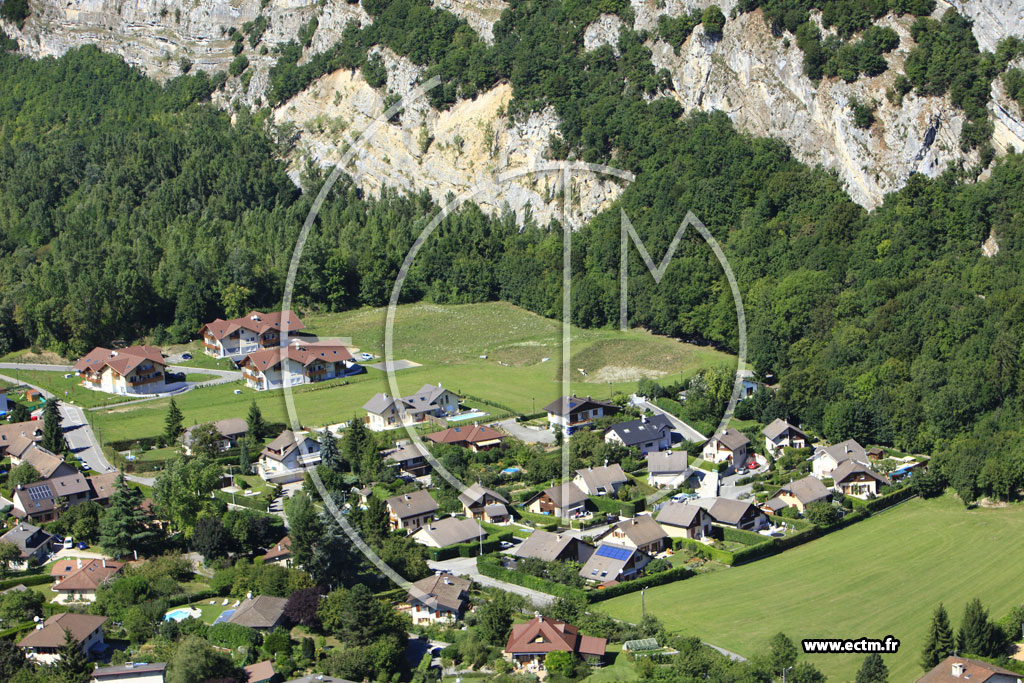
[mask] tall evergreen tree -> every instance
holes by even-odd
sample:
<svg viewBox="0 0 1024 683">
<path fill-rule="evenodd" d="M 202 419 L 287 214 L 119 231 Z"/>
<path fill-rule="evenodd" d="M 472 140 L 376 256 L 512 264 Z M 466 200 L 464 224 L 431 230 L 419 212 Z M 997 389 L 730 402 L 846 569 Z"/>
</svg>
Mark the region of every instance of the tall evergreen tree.
<svg viewBox="0 0 1024 683">
<path fill-rule="evenodd" d="M 171 398 L 166 417 L 165 422 L 164 438 L 168 444 L 172 444 L 183 431 L 183 420 L 184 418 L 173 397 Z"/>
<path fill-rule="evenodd" d="M 74 638 L 69 631 L 65 631 L 65 642 L 58 648 L 59 659 L 52 667 L 49 678 L 57 683 L 86 683 L 90 681 L 93 668 L 79 644 Z"/>
<path fill-rule="evenodd" d="M 152 519 L 142 508 L 143 496 L 140 490 L 128 486 L 124 479 L 124 474 L 120 474 L 117 479 L 114 492 L 111 494 L 109 507 L 105 510 L 100 522 L 100 543 L 108 552 L 117 557 L 127 555 L 136 550 L 147 550 L 156 538 L 156 533 L 149 527 Z"/>
<path fill-rule="evenodd" d="M 870 653 L 865 659 L 856 677 L 856 683 L 887 683 L 889 672 L 880 654 L 874 653 Z"/>
<path fill-rule="evenodd" d="M 341 456 L 337 441 L 329 429 L 325 429 L 320 438 L 321 450 L 321 459 L 322 463 L 334 471 L 341 472 Z"/>
<path fill-rule="evenodd" d="M 922 654 L 921 665 L 923 669 L 927 671 L 932 669 L 940 662 L 953 653 L 954 645 L 953 634 L 947 612 L 941 602 L 934 614 Z"/>
<path fill-rule="evenodd" d="M 342 456 L 349 466 L 352 471 L 359 471 L 361 463 L 361 457 L 368 442 L 372 441 L 372 437 L 369 433 L 365 425 L 362 421 L 354 417 L 347 426 L 342 445 Z"/>
<path fill-rule="evenodd" d="M 254 439 L 261 440 L 269 437 L 269 427 L 266 422 L 259 407 L 254 399 L 251 403 L 247 417 L 249 431 L 248 432 Z"/>
<path fill-rule="evenodd" d="M 55 398 L 50 398 L 45 402 L 43 412 L 43 433 L 41 443 L 42 447 L 56 454 L 63 454 L 66 449 L 66 445 L 61 424 L 62 420 L 58 408 L 58 400 Z"/>
<path fill-rule="evenodd" d="M 971 654 L 989 657 L 997 654 L 995 627 L 989 620 L 987 611 L 982 605 L 979 599 L 975 598 L 966 604 L 963 620 L 957 636 L 957 647 L 960 654 Z"/>
<path fill-rule="evenodd" d="M 31 412 L 25 405 L 18 403 L 12 403 L 10 414 L 10 418 L 11 422 L 25 422 L 31 420 Z"/>
</svg>

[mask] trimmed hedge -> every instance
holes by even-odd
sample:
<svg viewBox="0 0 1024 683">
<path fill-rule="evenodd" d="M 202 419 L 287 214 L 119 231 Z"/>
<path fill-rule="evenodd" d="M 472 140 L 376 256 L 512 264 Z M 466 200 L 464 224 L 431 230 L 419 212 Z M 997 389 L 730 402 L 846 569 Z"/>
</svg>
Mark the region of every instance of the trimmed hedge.
<svg viewBox="0 0 1024 683">
<path fill-rule="evenodd" d="M 594 496 L 589 498 L 598 511 L 607 514 L 615 514 L 629 518 L 644 510 L 646 505 L 646 499 L 642 496 L 631 500 L 623 501 L 607 496 Z"/>
<path fill-rule="evenodd" d="M 54 577 L 48 574 L 29 574 L 14 577 L 0 581 L 0 590 L 4 590 L 22 583 L 25 587 L 53 583 Z"/>
<path fill-rule="evenodd" d="M 905 487 L 889 494 L 866 502 L 864 508 L 867 512 L 874 513 L 885 509 L 909 499 L 917 495 L 915 491 L 909 485 Z"/>
<path fill-rule="evenodd" d="M 30 631 L 34 629 L 36 624 L 30 621 L 19 625 L 0 631 L 0 638 L 6 638 Z"/>
<path fill-rule="evenodd" d="M 479 541 L 461 543 L 439 548 L 428 548 L 428 553 L 433 561 L 439 561 L 459 557 L 471 557 L 480 555 L 481 545 Z M 510 540 L 513 535 L 512 530 L 504 530 L 496 534 L 489 535 L 482 543 L 483 553 L 493 553 L 499 550 L 501 542 Z"/>
<path fill-rule="evenodd" d="M 532 512 L 523 508 L 516 508 L 514 512 L 523 520 L 530 522 L 537 528 L 549 531 L 557 531 L 559 518 L 551 515 L 544 515 Z"/>
<path fill-rule="evenodd" d="M 659 573 L 651 574 L 606 588 L 588 592 L 587 597 L 591 603 L 598 602 L 641 590 L 645 587 L 653 587 L 686 579 L 694 575 L 692 571 L 685 567 L 679 566 Z"/>
<path fill-rule="evenodd" d="M 685 547 L 690 548 L 695 550 L 699 549 L 705 551 L 709 558 L 715 561 L 731 566 L 736 561 L 732 552 L 710 546 L 693 539 L 685 538 L 673 538 L 673 548 L 678 550 Z"/>
<path fill-rule="evenodd" d="M 723 540 L 741 543 L 748 546 L 758 545 L 764 542 L 770 538 L 751 531 L 743 530 L 727 526 L 721 526 Z"/>
<path fill-rule="evenodd" d="M 543 578 L 520 572 L 510 570 L 501 565 L 499 556 L 493 555 L 482 555 L 477 560 L 477 568 L 480 574 L 491 578 L 521 586 L 559 597 L 578 599 L 580 598 L 587 599 L 587 593 L 581 589 L 557 583 Z"/>
</svg>

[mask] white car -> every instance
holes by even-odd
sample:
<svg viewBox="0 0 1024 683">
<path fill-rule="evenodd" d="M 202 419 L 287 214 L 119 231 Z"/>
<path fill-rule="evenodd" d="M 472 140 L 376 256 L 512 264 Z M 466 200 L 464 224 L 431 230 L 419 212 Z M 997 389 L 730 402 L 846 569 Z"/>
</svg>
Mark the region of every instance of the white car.
<svg viewBox="0 0 1024 683">
<path fill-rule="evenodd" d="M 363 352 L 359 354 L 359 359 L 365 361 L 371 360 L 373 359 L 373 355 L 369 353 Z"/>
<path fill-rule="evenodd" d="M 64 539 L 63 546 L 64 550 L 69 550 L 74 549 L 75 545 L 72 537 L 69 536 Z"/>
</svg>

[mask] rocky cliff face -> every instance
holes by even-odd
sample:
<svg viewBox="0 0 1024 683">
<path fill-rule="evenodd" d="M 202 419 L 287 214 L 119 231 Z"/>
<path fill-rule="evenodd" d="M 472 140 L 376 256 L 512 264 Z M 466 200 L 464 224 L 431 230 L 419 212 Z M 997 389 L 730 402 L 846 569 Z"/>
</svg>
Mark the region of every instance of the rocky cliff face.
<svg viewBox="0 0 1024 683">
<path fill-rule="evenodd" d="M 678 51 L 658 40 L 649 40 L 655 65 L 671 72 L 674 96 L 686 110 L 723 110 L 743 132 L 785 139 L 798 159 L 836 170 L 856 202 L 870 208 L 878 205 L 886 193 L 900 188 L 911 173 L 938 174 L 950 164 L 974 164 L 978 156 L 958 148 L 964 117 L 946 98 L 908 96 L 897 106 L 884 97 L 913 44 L 909 37 L 910 18 L 887 17 L 881 21 L 901 34 L 900 47 L 887 56 L 891 70 L 875 78 L 863 78 L 851 84 L 826 78 L 816 87 L 802 73 L 802 54 L 796 46 L 770 34 L 759 11 L 729 19 L 720 40 L 711 40 L 699 25 Z M 365 25 L 370 19 L 359 4 L 339 0 L 243 0 L 193 0 L 187 4 L 161 0 L 37 0 L 23 31 L 6 24 L 3 30 L 19 40 L 22 51 L 32 56 L 57 55 L 86 42 L 120 55 L 158 79 L 178 76 L 182 57 L 192 61 L 194 69 L 224 70 L 234 57 L 228 31 L 262 15 L 269 22 L 260 46 L 244 48 L 250 63 L 247 79 L 231 78 L 217 100 L 220 105 L 262 106 L 268 86 L 268 71 L 276 59 L 273 48 L 292 39 L 315 17 L 319 23 L 304 59 L 333 45 L 349 20 Z M 475 186 L 477 203 L 489 210 L 511 207 L 522 219 L 528 209 L 540 222 L 561 212 L 552 177 L 528 177 L 500 186 L 490 178 L 494 173 L 542 161 L 550 135 L 557 132 L 557 116 L 546 110 L 517 125 L 503 114 L 511 89 L 502 85 L 446 112 L 433 112 L 421 102 L 378 132 L 350 170 L 363 187 L 374 190 L 384 184 L 410 190 L 427 189 L 437 201 Z M 345 140 L 383 110 L 382 94 L 368 87 L 359 74 L 329 74 L 275 112 L 276 122 L 293 124 L 300 135 L 292 161 L 295 170 L 308 159 L 326 165 L 339 159 Z M 991 49 L 1005 35 L 1024 35 L 1024 5 L 1014 0 L 940 0 L 937 17 L 950 6 L 975 20 L 975 33 L 983 49 Z M 990 107 L 995 128 L 993 142 L 998 152 L 1024 148 L 1024 118 L 1017 104 L 1007 98 L 997 78 Z M 571 224 L 580 225 L 622 190 L 608 179 L 581 176 L 570 197 Z M 434 0 L 434 5 L 456 13 L 489 41 L 504 0 Z M 654 29 L 660 14 L 676 15 L 707 6 L 713 0 L 632 0 L 636 29 Z M 379 50 L 389 68 L 388 93 L 406 94 L 419 74 L 419 68 L 385 50 Z M 607 14 L 586 29 L 585 48 L 616 44 L 621 21 Z M 849 104 L 851 97 L 875 104 L 875 121 L 867 130 L 855 127 Z M 736 2 L 717 2 L 728 16 Z"/>
</svg>

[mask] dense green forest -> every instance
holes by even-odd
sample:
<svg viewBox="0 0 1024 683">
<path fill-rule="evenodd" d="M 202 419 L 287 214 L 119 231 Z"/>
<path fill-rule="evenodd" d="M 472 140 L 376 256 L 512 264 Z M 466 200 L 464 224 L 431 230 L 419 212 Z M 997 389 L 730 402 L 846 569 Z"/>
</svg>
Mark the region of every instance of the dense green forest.
<svg viewBox="0 0 1024 683">
<path fill-rule="evenodd" d="M 574 235 L 574 322 L 591 327 L 617 323 L 620 208 L 626 211 L 652 254 L 662 255 L 687 210 L 695 212 L 724 245 L 746 300 L 751 360 L 759 374 L 775 373 L 781 388 L 769 409 L 825 433 L 935 454 L 945 475 L 967 501 L 983 494 L 1011 498 L 1024 482 L 1024 454 L 1016 437 L 1024 417 L 1024 370 L 1020 358 L 1024 324 L 1019 268 L 1024 191 L 1024 158 L 1014 154 L 996 163 L 989 180 L 967 185 L 953 171 L 934 181 L 916 176 L 871 214 L 851 202 L 834 175 L 796 162 L 782 141 L 750 138 L 734 130 L 725 114 L 685 114 L 673 100 L 646 97 L 660 85 L 640 36 L 624 30 L 617 61 L 609 48 L 582 52 L 582 31 L 589 15 L 616 7 L 552 2 L 513 3 L 495 27 L 495 71 L 452 79 L 440 102 L 507 76 L 521 112 L 552 103 L 563 121 L 556 154 L 612 163 L 638 174 L 614 205 Z M 173 341 L 188 338 L 206 318 L 278 305 L 295 236 L 313 201 L 291 184 L 265 113 L 229 115 L 203 103 L 223 79 L 186 75 L 161 86 L 95 48 L 80 48 L 55 61 L 0 54 L 0 180 L 0 352 L 33 344 L 73 355 L 116 338 Z M 470 205 L 445 221 L 418 256 L 403 293 L 406 300 L 461 302 L 504 299 L 550 317 L 559 315 L 562 258 L 560 226 L 517 225 L 512 215 L 489 217 Z M 367 197 L 343 179 L 332 190 L 305 251 L 294 297 L 300 307 L 333 310 L 387 303 L 401 260 L 436 207 L 426 195 Z M 719 266 L 699 237 L 688 236 L 657 287 L 631 249 L 630 323 L 656 332 L 736 350 L 735 314 Z M 486 47 L 443 11 L 411 12 L 450 31 L 420 58 L 441 74 Z M 994 230 L 1000 254 L 984 258 L 979 245 Z M 378 27 L 373 40 L 398 41 L 401 29 Z M 365 35 L 360 47 L 347 58 L 358 67 L 365 57 Z M 302 185 L 315 191 L 322 179 L 309 170 Z M 394 5 L 412 0 L 370 6 L 379 19 Z"/>
</svg>

